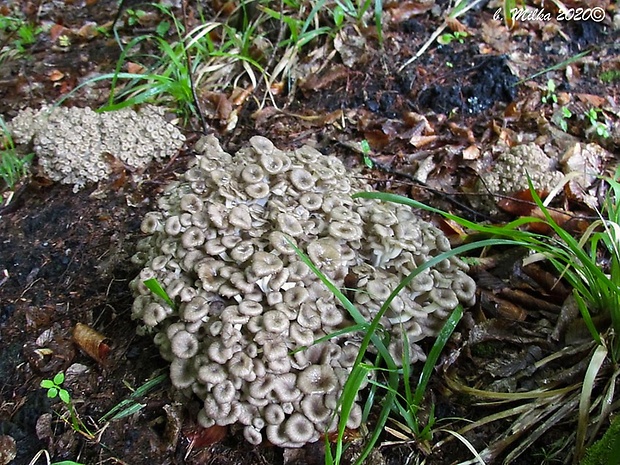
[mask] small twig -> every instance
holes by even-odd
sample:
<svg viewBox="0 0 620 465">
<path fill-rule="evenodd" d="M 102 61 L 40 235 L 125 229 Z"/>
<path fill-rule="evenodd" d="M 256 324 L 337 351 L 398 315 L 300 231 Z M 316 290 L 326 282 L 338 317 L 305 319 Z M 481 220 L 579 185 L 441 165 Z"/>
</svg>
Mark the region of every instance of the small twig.
<svg viewBox="0 0 620 465">
<path fill-rule="evenodd" d="M 196 91 L 193 72 L 191 57 L 185 43 L 185 37 L 181 37 L 180 31 L 176 31 L 179 33 L 179 38 L 183 46 L 186 62 L 188 69 L 188 73 L 192 95 L 196 109 L 202 128 L 203 135 L 208 133 L 208 126 L 203 113 L 201 107 Z M 187 0 L 182 0 L 182 6 L 183 24 L 186 32 L 188 28 L 186 5 Z"/>
</svg>

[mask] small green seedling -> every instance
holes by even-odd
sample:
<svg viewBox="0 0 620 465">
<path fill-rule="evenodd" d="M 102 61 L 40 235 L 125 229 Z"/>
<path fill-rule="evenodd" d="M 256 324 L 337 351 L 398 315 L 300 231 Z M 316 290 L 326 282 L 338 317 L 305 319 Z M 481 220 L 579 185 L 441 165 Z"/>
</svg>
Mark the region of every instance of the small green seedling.
<svg viewBox="0 0 620 465">
<path fill-rule="evenodd" d="M 64 403 L 68 410 L 71 418 L 71 425 L 74 431 L 78 432 L 90 438 L 95 437 L 86 427 L 80 418 L 77 416 L 75 408 L 69 392 L 61 386 L 64 382 L 65 376 L 63 372 L 59 372 L 51 379 L 45 379 L 41 381 L 40 386 L 45 389 L 47 389 L 47 394 L 48 398 L 53 399 L 57 397 Z"/>
<path fill-rule="evenodd" d="M 557 118 L 557 123 L 564 132 L 568 132 L 568 121 L 573 115 L 571 111 L 568 107 L 564 106 L 561 108 L 561 112 L 558 119 Z"/>
<path fill-rule="evenodd" d="M 127 15 L 127 23 L 129 26 L 133 26 L 140 23 L 141 18 L 145 16 L 146 12 L 145 11 L 140 9 L 136 10 L 131 9 L 127 9 L 126 11 Z"/>
<path fill-rule="evenodd" d="M 47 379 L 41 381 L 41 387 L 48 390 L 47 394 L 48 398 L 52 399 L 58 397 L 66 404 L 70 404 L 71 400 L 70 395 L 67 390 L 61 387 L 64 381 L 65 377 L 64 372 L 58 372 L 52 380 Z"/>
<path fill-rule="evenodd" d="M 557 103 L 558 99 L 557 98 L 556 90 L 556 86 L 555 82 L 551 79 L 549 79 L 546 86 L 545 93 L 541 99 L 542 103 Z"/>
<path fill-rule="evenodd" d="M 453 42 L 453 41 L 457 41 L 462 44 L 464 40 L 469 34 L 464 31 L 455 31 L 450 33 L 445 33 L 439 36 L 437 40 L 441 45 L 447 45 Z"/>
<path fill-rule="evenodd" d="M 374 164 L 372 160 L 369 155 L 371 150 L 368 141 L 365 139 L 360 142 L 362 151 L 364 164 L 369 168 L 373 168 Z"/>
<path fill-rule="evenodd" d="M 609 70 L 601 73 L 599 77 L 602 82 L 608 84 L 615 81 L 620 81 L 620 70 L 612 69 L 614 70 Z"/>
<path fill-rule="evenodd" d="M 598 120 L 598 115 L 602 114 L 602 110 L 598 108 L 591 108 L 583 115 L 588 119 L 590 123 L 590 128 L 595 131 L 597 135 L 606 139 L 610 137 L 610 134 L 606 124 L 603 122 Z"/>
</svg>

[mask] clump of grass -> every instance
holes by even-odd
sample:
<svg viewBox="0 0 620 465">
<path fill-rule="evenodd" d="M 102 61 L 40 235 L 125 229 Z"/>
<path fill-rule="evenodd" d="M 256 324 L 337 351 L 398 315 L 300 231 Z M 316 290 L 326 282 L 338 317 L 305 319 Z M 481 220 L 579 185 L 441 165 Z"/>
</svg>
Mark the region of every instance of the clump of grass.
<svg viewBox="0 0 620 465">
<path fill-rule="evenodd" d="M 25 54 L 30 46 L 36 42 L 38 36 L 44 29 L 26 21 L 18 15 L 14 14 L 9 16 L 4 15 L 0 15 L 0 64 L 11 59 Z"/>
<path fill-rule="evenodd" d="M 364 335 L 358 355 L 343 389 L 338 408 L 334 414 L 339 413 L 340 417 L 333 451 L 326 434 L 326 465 L 336 465 L 341 462 L 344 450 L 345 427 L 350 412 L 359 396 L 360 390 L 372 372 L 385 375 L 382 381 L 371 381 L 372 386 L 363 413 L 363 422 L 367 421 L 376 399 L 382 392 L 381 409 L 373 425 L 373 429 L 363 449 L 355 463 L 360 464 L 364 462 L 383 433 L 386 424 L 390 418 L 401 426 L 418 442 L 426 444 L 432 439 L 435 422 L 432 408 L 426 422 L 422 421 L 419 413 L 427 390 L 428 384 L 440 354 L 462 316 L 464 310 L 460 305 L 452 312 L 439 333 L 423 367 L 421 375 L 414 387 L 411 374 L 411 363 L 406 343 L 402 345 L 406 348 L 400 368 L 389 352 L 380 331 L 380 321 L 395 297 L 420 273 L 444 260 L 471 250 L 496 245 L 517 245 L 515 240 L 498 238 L 484 240 L 470 244 L 466 244 L 432 258 L 411 272 L 392 292 L 382 305 L 372 321 L 365 320 L 361 313 L 342 291 L 335 286 L 312 262 L 303 252 L 292 244 L 300 258 L 314 272 L 341 303 L 356 323 L 350 330 L 361 330 Z M 352 196 L 392 201 L 406 204 L 409 199 L 388 194 L 363 192 Z M 377 354 L 373 362 L 368 361 L 370 346 Z M 466 440 L 461 438 L 469 446 Z"/>
<path fill-rule="evenodd" d="M 21 157 L 17 152 L 11 135 L 2 117 L 0 117 L 0 177 L 4 182 L 8 190 L 12 190 L 19 181 L 28 175 L 30 164 L 34 155 L 30 154 Z"/>
<path fill-rule="evenodd" d="M 269 96 L 273 101 L 272 85 L 288 76 L 298 60 L 301 50 L 310 43 L 322 38 L 329 40 L 347 25 L 363 25 L 372 4 L 371 0 L 349 1 L 313 0 L 309 2 L 282 0 L 278 3 L 259 0 L 253 2 L 250 15 L 246 3 L 242 2 L 236 14 L 231 14 L 226 21 L 202 17 L 199 25 L 187 31 L 185 23 L 176 17 L 169 7 L 154 4 L 169 20 L 161 22 L 167 25 L 172 24 L 178 39 L 170 43 L 166 29 L 150 34 L 137 37 L 123 47 L 114 72 L 101 75 L 82 84 L 63 97 L 62 101 L 82 87 L 102 80 L 111 82 L 111 94 L 107 104 L 100 110 L 110 111 L 147 102 L 171 104 L 186 122 L 197 116 L 202 120 L 200 98 L 209 92 L 241 87 L 244 91 L 255 92 L 264 85 L 265 93 L 260 103 L 261 107 Z M 382 1 L 374 1 L 374 15 L 378 37 L 382 38 Z M 123 68 L 129 61 L 145 71 L 124 72 Z M 136 49 L 156 49 L 155 53 L 139 54 Z M 274 27 L 279 28 L 276 39 Z"/>
</svg>

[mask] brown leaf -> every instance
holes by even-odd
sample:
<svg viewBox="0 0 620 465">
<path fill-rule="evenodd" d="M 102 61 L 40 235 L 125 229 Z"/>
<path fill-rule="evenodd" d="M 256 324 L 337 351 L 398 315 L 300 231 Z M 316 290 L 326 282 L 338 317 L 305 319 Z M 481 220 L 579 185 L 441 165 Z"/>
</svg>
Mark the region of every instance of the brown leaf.
<svg viewBox="0 0 620 465">
<path fill-rule="evenodd" d="M 372 129 L 364 130 L 364 137 L 374 151 L 380 151 L 388 145 L 391 139 L 389 136 L 382 131 Z"/>
<path fill-rule="evenodd" d="M 239 87 L 235 87 L 232 91 L 230 98 L 233 104 L 238 106 L 243 104 L 248 97 L 252 94 L 254 88 L 250 87 L 243 88 Z"/>
<path fill-rule="evenodd" d="M 606 98 L 597 95 L 581 93 L 575 94 L 581 102 L 588 104 L 586 105 L 592 106 L 598 108 L 602 107 L 606 102 Z"/>
<path fill-rule="evenodd" d="M 110 344 L 110 340 L 95 330 L 88 326 L 81 323 L 77 323 L 73 330 L 73 339 L 80 349 L 100 364 L 105 364 L 111 349 Z"/>
<path fill-rule="evenodd" d="M 453 122 L 448 122 L 448 127 L 451 132 L 456 136 L 467 140 L 471 144 L 475 143 L 475 137 L 471 128 L 466 126 L 461 126 Z"/>
<path fill-rule="evenodd" d="M 77 30 L 76 35 L 82 38 L 87 39 L 91 39 L 98 36 L 100 34 L 99 29 L 97 23 L 93 22 L 88 22 Z"/>
<path fill-rule="evenodd" d="M 453 246 L 455 241 L 463 242 L 468 236 L 467 232 L 460 225 L 454 221 L 450 219 L 443 218 L 439 218 L 435 223 L 450 240 Z"/>
<path fill-rule="evenodd" d="M 478 147 L 473 144 L 463 149 L 462 154 L 463 159 L 466 160 L 477 160 L 480 156 L 480 151 Z"/>
<path fill-rule="evenodd" d="M 531 216 L 533 212 L 537 207 L 534 201 L 530 190 L 526 189 L 512 194 L 511 196 L 500 199 L 497 203 L 498 207 L 507 213 L 520 217 L 525 216 Z M 542 191 L 536 193 L 542 198 L 547 195 L 547 192 Z"/>
<path fill-rule="evenodd" d="M 63 79 L 65 75 L 60 70 L 54 69 L 49 73 L 49 77 L 50 81 L 55 82 L 59 81 Z"/>
<path fill-rule="evenodd" d="M 426 136 L 422 136 L 414 135 L 409 141 L 410 144 L 417 148 L 420 148 L 430 144 L 436 140 L 437 140 L 438 136 L 434 135 Z"/>
<path fill-rule="evenodd" d="M 447 17 L 446 19 L 446 23 L 449 29 L 454 32 L 465 32 L 470 35 L 472 35 L 471 31 L 463 24 L 455 18 L 451 17 Z"/>
<path fill-rule="evenodd" d="M 209 91 L 205 91 L 201 96 L 207 104 L 211 107 L 211 112 L 214 117 L 222 121 L 227 121 L 233 109 L 233 105 L 225 93 L 221 92 Z"/>
<path fill-rule="evenodd" d="M 404 22 L 412 17 L 426 13 L 435 5 L 435 2 L 415 1 L 406 1 L 402 2 L 393 2 L 392 5 L 398 5 L 394 8 L 385 7 L 391 14 L 391 18 L 393 22 L 398 23 Z"/>
<path fill-rule="evenodd" d="M 527 313 L 523 308 L 514 304 L 509 301 L 496 296 L 491 292 L 485 290 L 481 290 L 480 295 L 480 302 L 481 308 L 487 312 L 493 317 L 500 317 L 508 319 L 521 321 L 525 320 Z"/>
<path fill-rule="evenodd" d="M 50 38 L 52 42 L 56 42 L 60 36 L 67 34 L 69 30 L 66 27 L 59 24 L 55 24 L 51 26 L 49 34 L 50 34 Z"/>
<path fill-rule="evenodd" d="M 228 430 L 226 426 L 215 425 L 208 428 L 203 428 L 198 426 L 188 429 L 183 432 L 185 436 L 190 442 L 190 448 L 194 450 L 203 448 L 221 441 L 227 436 Z"/>
<path fill-rule="evenodd" d="M 137 74 L 142 74 L 145 70 L 145 69 L 142 65 L 132 62 L 128 61 L 127 64 L 127 71 L 128 73 Z"/>
<path fill-rule="evenodd" d="M 300 83 L 299 87 L 304 90 L 318 90 L 329 86 L 334 82 L 346 78 L 349 73 L 348 69 L 342 65 L 337 65 L 330 68 L 325 72 L 319 75 L 320 74 L 313 73 Z"/>
</svg>

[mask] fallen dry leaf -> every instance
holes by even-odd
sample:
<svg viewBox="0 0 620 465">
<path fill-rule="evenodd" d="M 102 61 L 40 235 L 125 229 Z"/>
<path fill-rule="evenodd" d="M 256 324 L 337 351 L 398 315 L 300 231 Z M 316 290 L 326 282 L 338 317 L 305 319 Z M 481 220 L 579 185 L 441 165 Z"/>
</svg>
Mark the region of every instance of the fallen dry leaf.
<svg viewBox="0 0 620 465">
<path fill-rule="evenodd" d="M 50 81 L 55 82 L 59 81 L 63 79 L 65 75 L 60 70 L 54 69 L 56 70 L 52 70 L 49 74 L 49 77 Z"/>
<path fill-rule="evenodd" d="M 436 4 L 433 2 L 404 1 L 406 2 L 393 2 L 390 4 L 396 6 L 392 8 L 386 5 L 386 9 L 391 15 L 392 22 L 399 23 L 406 21 L 412 17 L 426 13 Z"/>
<path fill-rule="evenodd" d="M 141 74 L 143 73 L 145 69 L 142 65 L 132 62 L 128 61 L 127 64 L 127 71 L 128 73 L 137 74 Z"/>
<path fill-rule="evenodd" d="M 480 156 L 480 152 L 479 148 L 475 145 L 471 145 L 462 150 L 462 156 L 464 160 L 477 160 Z"/>
<path fill-rule="evenodd" d="M 55 25 L 52 25 L 49 32 L 51 41 L 56 42 L 60 36 L 64 35 L 68 33 L 69 29 L 62 25 L 58 24 L 53 24 Z"/>
<path fill-rule="evenodd" d="M 603 106 L 606 102 L 605 97 L 600 96 L 591 94 L 580 93 L 574 94 L 577 98 L 577 99 L 586 104 L 594 107 L 599 108 Z"/>
<path fill-rule="evenodd" d="M 298 85 L 302 90 L 317 90 L 328 87 L 335 81 L 346 79 L 349 74 L 349 70 L 343 65 L 337 65 L 330 68 L 325 72 L 319 73 L 312 73 Z"/>
<path fill-rule="evenodd" d="M 221 441 L 228 435 L 228 428 L 225 426 L 215 425 L 208 428 L 204 428 L 197 426 L 187 429 L 183 431 L 184 436 L 190 441 L 190 449 L 197 450 Z"/>
<path fill-rule="evenodd" d="M 493 317 L 499 317 L 508 319 L 521 321 L 525 320 L 527 313 L 524 309 L 516 305 L 505 299 L 498 297 L 491 292 L 481 289 L 479 301 L 482 309 L 489 313 Z"/>
<path fill-rule="evenodd" d="M 111 349 L 110 344 L 110 340 L 95 330 L 88 326 L 78 322 L 73 329 L 73 339 L 80 349 L 100 364 L 105 364 L 108 356 Z"/>
<path fill-rule="evenodd" d="M 438 136 L 434 135 L 424 136 L 417 135 L 414 135 L 409 141 L 410 144 L 417 148 L 420 148 L 425 146 L 437 140 Z"/>
</svg>

